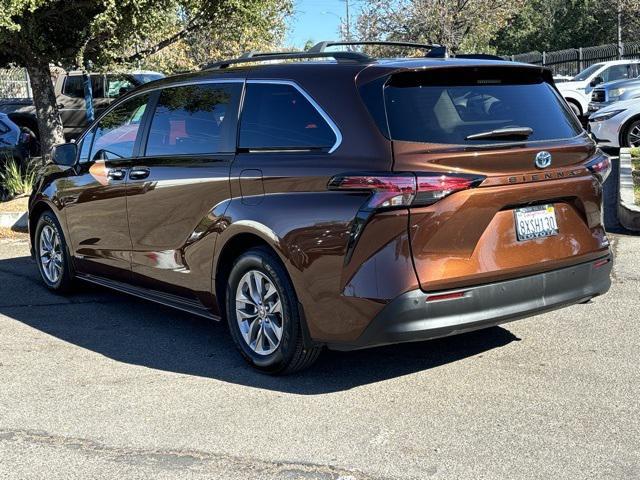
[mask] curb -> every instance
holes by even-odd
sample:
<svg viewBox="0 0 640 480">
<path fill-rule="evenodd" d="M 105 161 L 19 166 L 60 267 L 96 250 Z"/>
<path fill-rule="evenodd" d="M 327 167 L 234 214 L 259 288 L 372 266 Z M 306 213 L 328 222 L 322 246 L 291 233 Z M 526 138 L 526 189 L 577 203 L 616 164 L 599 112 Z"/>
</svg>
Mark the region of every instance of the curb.
<svg viewBox="0 0 640 480">
<path fill-rule="evenodd" d="M 28 225 L 28 215 L 26 211 L 22 212 L 10 213 L 0 213 L 0 227 L 13 229 L 22 230 L 26 229 Z"/>
<path fill-rule="evenodd" d="M 635 200 L 633 184 L 631 157 L 630 148 L 621 148 L 619 159 L 620 164 L 619 171 L 619 192 L 618 213 L 619 221 L 627 230 L 640 231 L 640 206 L 635 205 Z"/>
</svg>

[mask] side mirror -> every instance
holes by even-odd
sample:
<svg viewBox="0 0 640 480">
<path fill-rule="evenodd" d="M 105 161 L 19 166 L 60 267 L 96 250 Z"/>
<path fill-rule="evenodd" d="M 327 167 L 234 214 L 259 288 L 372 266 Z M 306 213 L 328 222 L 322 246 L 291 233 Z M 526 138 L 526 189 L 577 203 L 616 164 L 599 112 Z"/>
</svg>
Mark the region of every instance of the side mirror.
<svg viewBox="0 0 640 480">
<path fill-rule="evenodd" d="M 590 82 L 590 86 L 594 87 L 599 84 L 603 83 L 603 78 L 599 76 L 597 76 Z"/>
<path fill-rule="evenodd" d="M 77 145 L 74 143 L 65 143 L 53 146 L 51 157 L 54 163 L 58 165 L 65 166 L 71 166 L 75 165 L 77 156 Z"/>
</svg>

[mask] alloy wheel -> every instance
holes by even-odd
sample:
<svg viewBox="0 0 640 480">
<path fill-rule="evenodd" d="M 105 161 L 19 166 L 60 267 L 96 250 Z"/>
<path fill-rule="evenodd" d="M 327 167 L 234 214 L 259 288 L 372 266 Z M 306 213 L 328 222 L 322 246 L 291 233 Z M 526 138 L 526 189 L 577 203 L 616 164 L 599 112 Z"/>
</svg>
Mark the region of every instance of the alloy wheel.
<svg viewBox="0 0 640 480">
<path fill-rule="evenodd" d="M 280 344 L 283 332 L 283 321 L 282 306 L 280 296 L 272 281 L 263 273 L 257 270 L 250 270 L 243 275 L 236 290 L 236 318 L 240 332 L 245 342 L 253 352 L 259 355 L 268 355 L 274 352 Z"/>
<path fill-rule="evenodd" d="M 636 123 L 631 126 L 627 135 L 627 141 L 630 147 L 640 147 L 640 123 Z"/>
<path fill-rule="evenodd" d="M 57 229 L 50 225 L 45 225 L 41 230 L 39 242 L 39 257 L 43 274 L 46 280 L 52 284 L 56 284 L 62 275 L 63 269 L 63 262 L 61 241 Z"/>
</svg>

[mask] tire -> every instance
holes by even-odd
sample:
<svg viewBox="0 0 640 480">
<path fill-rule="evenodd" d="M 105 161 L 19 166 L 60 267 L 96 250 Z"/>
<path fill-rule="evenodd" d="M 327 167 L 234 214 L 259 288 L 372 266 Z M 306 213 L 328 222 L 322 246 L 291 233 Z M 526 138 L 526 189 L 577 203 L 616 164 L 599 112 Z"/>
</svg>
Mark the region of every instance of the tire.
<svg viewBox="0 0 640 480">
<path fill-rule="evenodd" d="M 622 147 L 640 147 L 640 119 L 634 119 L 624 130 L 624 134 L 622 135 L 621 144 Z"/>
<path fill-rule="evenodd" d="M 229 329 L 237 348 L 248 363 L 256 369 L 262 372 L 275 375 L 292 373 L 306 368 L 316 361 L 321 351 L 321 347 L 305 348 L 297 297 L 288 275 L 278 258 L 266 248 L 259 247 L 246 251 L 235 261 L 228 278 L 226 292 L 226 307 Z"/>
<path fill-rule="evenodd" d="M 582 114 L 580 107 L 577 105 L 572 101 L 569 101 L 567 102 L 569 106 L 578 119 L 580 119 Z"/>
<path fill-rule="evenodd" d="M 66 241 L 61 227 L 55 215 L 50 211 L 45 211 L 40 216 L 37 223 L 34 239 L 34 251 L 35 257 L 41 277 L 46 287 L 51 290 L 58 293 L 68 293 L 72 288 L 74 277 L 74 273 Z"/>
</svg>

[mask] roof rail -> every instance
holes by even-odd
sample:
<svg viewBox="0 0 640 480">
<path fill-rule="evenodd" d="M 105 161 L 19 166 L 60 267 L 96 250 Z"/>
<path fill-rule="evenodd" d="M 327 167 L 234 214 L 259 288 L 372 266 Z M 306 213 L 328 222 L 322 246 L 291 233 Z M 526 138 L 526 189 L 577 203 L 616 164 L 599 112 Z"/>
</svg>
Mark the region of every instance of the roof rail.
<svg viewBox="0 0 640 480">
<path fill-rule="evenodd" d="M 259 52 L 248 52 L 236 59 L 225 60 L 207 64 L 202 68 L 207 70 L 214 69 L 225 69 L 232 65 L 247 63 L 277 60 L 304 59 L 327 58 L 332 58 L 339 62 L 343 61 L 347 61 L 359 63 L 365 63 L 373 61 L 373 58 L 362 53 L 354 52 L 277 52 L 271 53 L 267 52 L 263 53 Z"/>
<path fill-rule="evenodd" d="M 438 44 L 425 44 L 412 42 L 394 41 L 323 41 L 316 44 L 307 51 L 310 52 L 325 52 L 328 47 L 337 46 L 377 45 L 386 46 L 407 47 L 430 51 L 437 51 L 439 54 L 446 55 L 446 48 Z M 433 56 L 428 53 L 427 56 Z"/>
</svg>

